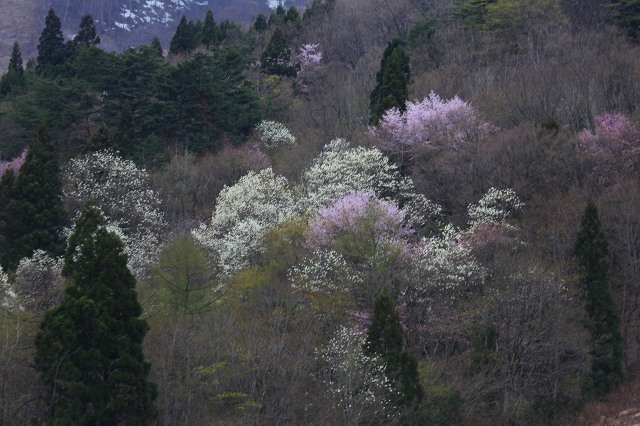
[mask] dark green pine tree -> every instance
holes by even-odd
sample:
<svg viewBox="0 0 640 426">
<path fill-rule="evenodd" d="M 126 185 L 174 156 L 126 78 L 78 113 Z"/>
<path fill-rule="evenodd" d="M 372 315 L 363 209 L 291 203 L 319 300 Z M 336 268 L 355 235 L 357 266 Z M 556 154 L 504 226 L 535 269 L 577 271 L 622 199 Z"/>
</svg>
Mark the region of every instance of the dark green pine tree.
<svg viewBox="0 0 640 426">
<path fill-rule="evenodd" d="M 409 58 L 403 49 L 404 42 L 399 39 L 395 39 L 388 44 L 383 54 L 379 70 L 376 76 L 376 85 L 370 96 L 370 122 L 374 124 L 378 123 L 385 111 L 393 107 L 398 108 L 401 112 L 405 110 L 408 97 L 408 87 L 410 79 L 410 69 Z"/>
<path fill-rule="evenodd" d="M 113 137 L 112 146 L 118 150 L 120 150 L 123 156 L 127 158 L 132 158 L 135 154 L 136 149 L 135 124 L 135 117 L 129 101 L 124 101 L 121 106 L 119 118 L 116 131 Z"/>
<path fill-rule="evenodd" d="M 36 71 L 37 74 L 47 77 L 51 77 L 56 76 L 64 62 L 65 52 L 64 38 L 61 29 L 61 22 L 55 13 L 53 9 L 50 9 L 45 19 L 45 27 L 42 32 L 39 39 Z"/>
<path fill-rule="evenodd" d="M 268 30 L 269 26 L 266 16 L 263 14 L 259 14 L 256 18 L 256 19 L 253 25 L 254 30 L 258 32 L 263 32 L 267 30 Z"/>
<path fill-rule="evenodd" d="M 113 139 L 110 137 L 109 132 L 106 125 L 102 124 L 94 134 L 90 138 L 84 151 L 87 152 L 93 152 L 110 149 L 115 150 Z"/>
<path fill-rule="evenodd" d="M 423 394 L 418 372 L 416 358 L 404 350 L 404 335 L 398 314 L 393 301 L 389 295 L 383 293 L 377 298 L 375 303 L 372 322 L 369 328 L 365 348 L 365 354 L 374 354 L 382 358 L 386 365 L 389 377 L 394 378 L 399 386 L 398 404 L 409 404 L 422 398 Z"/>
<path fill-rule="evenodd" d="M 169 52 L 172 54 L 185 54 L 191 52 L 196 47 L 193 33 L 194 25 L 192 22 L 188 22 L 185 16 L 183 15 L 177 27 L 176 32 L 170 42 Z"/>
<path fill-rule="evenodd" d="M 22 258 L 31 256 L 34 250 L 41 249 L 54 256 L 61 255 L 64 249 L 64 240 L 62 236 L 62 230 L 67 221 L 62 202 L 62 186 L 55 147 L 45 129 L 41 126 L 38 130 L 37 137 L 30 145 L 24 162 L 16 178 L 12 196 L 6 207 L 6 223 L 5 236 L 7 243 L 7 248 L 1 255 L 2 265 L 14 269 Z"/>
<path fill-rule="evenodd" d="M 23 85 L 25 79 L 24 74 L 23 63 L 21 55 L 21 51 L 18 42 L 15 42 L 12 49 L 12 53 L 9 62 L 7 71 L 0 80 L 0 95 L 5 95 L 12 91 L 15 88 Z"/>
<path fill-rule="evenodd" d="M 285 15 L 284 20 L 286 22 L 293 22 L 293 23 L 297 22 L 300 18 L 299 12 L 295 6 L 291 6 L 287 11 Z"/>
<path fill-rule="evenodd" d="M 620 27 L 626 31 L 629 38 L 635 42 L 640 42 L 640 0 L 619 0 L 614 2 L 610 5 L 616 10 L 616 12 L 612 19 Z"/>
<path fill-rule="evenodd" d="M 96 29 L 93 18 L 90 14 L 85 14 L 81 19 L 79 30 L 78 34 L 73 38 L 73 42 L 76 46 L 83 47 L 97 46 L 100 42 L 100 38 L 97 36 Z"/>
<path fill-rule="evenodd" d="M 290 77 L 294 77 L 297 73 L 295 67 L 290 63 L 291 57 L 291 50 L 288 46 L 286 38 L 284 34 L 280 28 L 276 28 L 271 37 L 270 41 L 262 54 L 260 59 L 262 72 L 269 75 L 278 75 Z"/>
<path fill-rule="evenodd" d="M 206 14 L 203 26 L 202 31 L 201 43 L 209 49 L 213 48 L 216 44 L 218 40 L 218 29 L 216 25 L 212 11 L 208 10 Z"/>
<path fill-rule="evenodd" d="M 35 364 L 47 388 L 46 405 L 51 408 L 46 419 L 47 424 L 110 425 L 122 424 L 133 425 L 149 425 L 157 414 L 153 402 L 157 394 L 155 385 L 148 381 L 149 365 L 144 359 L 141 345 L 149 326 L 140 316 L 142 310 L 135 292 L 135 279 L 127 267 L 127 256 L 122 242 L 117 235 L 104 229 L 104 218 L 96 208 L 89 206 L 82 212 L 70 239 L 62 274 L 71 282 L 60 304 L 45 315 L 36 339 Z"/>
<path fill-rule="evenodd" d="M 609 288 L 608 253 L 608 246 L 606 238 L 602 231 L 596 205 L 589 201 L 585 211 L 576 244 L 576 253 L 581 273 L 581 280 L 584 286 L 586 306 L 588 317 L 588 328 L 591 334 L 592 343 L 591 350 L 592 359 L 591 364 L 591 375 L 593 390 L 598 397 L 605 394 L 622 381 L 623 375 L 622 365 L 623 359 L 623 345 L 616 306 Z"/>
<path fill-rule="evenodd" d="M 150 46 L 152 49 L 158 53 L 158 56 L 163 57 L 164 55 L 163 49 L 160 41 L 158 37 L 156 35 L 152 40 Z"/>
</svg>

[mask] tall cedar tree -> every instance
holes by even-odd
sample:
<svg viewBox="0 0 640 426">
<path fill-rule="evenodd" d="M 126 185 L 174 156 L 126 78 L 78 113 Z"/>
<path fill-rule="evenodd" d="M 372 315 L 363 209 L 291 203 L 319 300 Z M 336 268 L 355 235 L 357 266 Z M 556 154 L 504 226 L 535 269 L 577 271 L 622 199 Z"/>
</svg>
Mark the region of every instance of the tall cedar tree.
<svg viewBox="0 0 640 426">
<path fill-rule="evenodd" d="M 52 77 L 58 74 L 59 68 L 63 65 L 65 52 L 64 39 L 61 29 L 61 22 L 55 13 L 53 9 L 50 9 L 45 19 L 45 27 L 42 32 L 39 39 L 36 71 L 37 74 L 47 77 Z"/>
<path fill-rule="evenodd" d="M 13 88 L 24 85 L 24 74 L 23 63 L 21 55 L 21 51 L 18 42 L 15 42 L 12 49 L 12 53 L 9 62 L 7 71 L 0 80 L 0 95 L 5 95 L 12 91 Z"/>
<path fill-rule="evenodd" d="M 12 168 L 8 168 L 4 173 L 0 179 L 0 260 L 2 260 L 1 256 L 8 248 L 8 226 L 7 219 L 9 202 L 12 200 L 15 187 L 15 174 Z"/>
<path fill-rule="evenodd" d="M 30 145 L 24 162 L 15 180 L 15 185 L 5 209 L 6 226 L 4 230 L 4 235 L 7 245 L 1 256 L 2 264 L 6 267 L 14 269 L 22 258 L 31 256 L 34 250 L 41 249 L 54 256 L 61 255 L 64 249 L 64 241 L 61 233 L 67 218 L 63 208 L 62 197 L 62 185 L 55 147 L 45 129 L 40 126 L 36 138 Z"/>
<path fill-rule="evenodd" d="M 295 67 L 290 64 L 291 56 L 291 49 L 288 47 L 286 38 L 283 32 L 280 28 L 276 28 L 272 35 L 270 40 L 260 58 L 262 72 L 269 75 L 277 75 L 290 77 L 294 77 L 297 73 Z"/>
<path fill-rule="evenodd" d="M 47 388 L 46 404 L 50 407 L 47 424 L 113 425 L 117 424 L 144 425 L 150 423 L 157 413 L 153 403 L 157 394 L 155 385 L 148 381 L 149 365 L 143 358 L 142 343 L 148 328 L 145 320 L 139 318 L 142 310 L 136 298 L 135 279 L 127 267 L 127 256 L 122 242 L 117 235 L 104 229 L 105 219 L 97 208 L 89 206 L 82 213 L 70 238 L 62 274 L 71 282 L 60 305 L 46 313 L 36 340 L 35 364 Z"/>
<path fill-rule="evenodd" d="M 214 47 L 218 40 L 218 30 L 214 18 L 212 11 L 208 10 L 206 14 L 203 26 L 202 33 L 201 42 L 206 48 L 210 49 Z"/>
<path fill-rule="evenodd" d="M 196 47 L 196 43 L 193 32 L 194 28 L 194 23 L 188 23 L 186 17 L 183 15 L 177 27 L 176 32 L 170 42 L 169 52 L 172 54 L 185 54 L 191 52 Z"/>
<path fill-rule="evenodd" d="M 602 396 L 622 381 L 623 344 L 619 324 L 619 317 L 616 310 L 616 306 L 609 288 L 609 275 L 607 258 L 608 254 L 608 246 L 606 238 L 602 232 L 596 205 L 589 201 L 585 211 L 576 244 L 576 253 L 581 273 L 581 277 L 585 292 L 586 308 L 589 320 L 588 325 L 592 340 L 591 353 L 592 357 L 591 374 L 593 390 L 597 396 Z"/>
<path fill-rule="evenodd" d="M 100 39 L 96 33 L 96 29 L 93 18 L 90 14 L 85 14 L 81 20 L 78 34 L 73 38 L 73 42 L 76 46 L 85 47 L 95 46 L 100 43 Z"/>
<path fill-rule="evenodd" d="M 385 111 L 393 107 L 397 108 L 401 111 L 405 111 L 405 105 L 408 98 L 408 87 L 410 79 L 410 67 L 409 58 L 403 49 L 404 42 L 399 39 L 395 39 L 388 44 L 383 54 L 380 66 L 380 69 L 376 75 L 376 85 L 370 96 L 370 122 L 374 124 L 378 123 Z"/>
<path fill-rule="evenodd" d="M 420 382 L 417 367 L 417 359 L 404 350 L 404 336 L 399 316 L 395 308 L 394 303 L 389 295 L 384 293 L 379 295 L 375 302 L 372 322 L 369 328 L 365 349 L 365 353 L 378 355 L 384 360 L 389 377 L 395 379 L 399 386 L 398 404 L 408 404 L 423 397 L 423 392 Z"/>
</svg>

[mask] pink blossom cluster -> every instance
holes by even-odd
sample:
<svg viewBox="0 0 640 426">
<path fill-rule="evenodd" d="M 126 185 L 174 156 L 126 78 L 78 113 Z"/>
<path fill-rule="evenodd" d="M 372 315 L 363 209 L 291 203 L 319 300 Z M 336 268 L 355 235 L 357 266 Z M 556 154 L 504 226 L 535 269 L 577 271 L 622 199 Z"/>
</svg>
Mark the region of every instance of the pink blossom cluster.
<svg viewBox="0 0 640 426">
<path fill-rule="evenodd" d="M 632 168 L 637 164 L 640 152 L 640 128 L 627 117 L 619 113 L 604 113 L 595 117 L 595 132 L 593 133 L 588 130 L 584 130 L 577 134 L 579 145 L 588 156 L 595 161 L 594 170 L 599 181 L 607 181 L 612 174 Z"/>
<path fill-rule="evenodd" d="M 403 221 L 406 215 L 405 211 L 397 207 L 394 203 L 378 199 L 374 194 L 367 192 L 354 192 L 340 198 L 329 205 L 319 210 L 315 216 L 310 220 L 307 240 L 310 246 L 316 248 L 327 248 L 337 236 L 346 233 L 360 230 L 364 228 L 380 237 L 398 239 L 408 236 L 411 232 L 409 228 L 403 226 Z"/>
<path fill-rule="evenodd" d="M 25 148 L 19 156 L 11 160 L 5 161 L 0 162 L 0 176 L 2 176 L 8 169 L 12 169 L 14 173 L 18 173 L 24 162 L 27 154 L 27 148 Z"/>
<path fill-rule="evenodd" d="M 437 139 L 445 139 L 456 145 L 464 143 L 474 136 L 482 137 L 494 130 L 492 125 L 480 121 L 473 107 L 468 103 L 456 96 L 449 100 L 444 100 L 432 91 L 429 96 L 418 102 L 407 101 L 405 113 L 396 108 L 392 108 L 386 112 L 378 125 L 370 128 L 369 132 L 382 140 L 386 150 L 396 153 L 405 151 L 411 148 L 430 144 Z"/>
<path fill-rule="evenodd" d="M 297 55 L 297 61 L 300 67 L 300 73 L 319 64 L 322 59 L 322 52 L 318 52 L 318 44 L 310 44 L 304 44 L 299 48 L 299 52 Z"/>
</svg>

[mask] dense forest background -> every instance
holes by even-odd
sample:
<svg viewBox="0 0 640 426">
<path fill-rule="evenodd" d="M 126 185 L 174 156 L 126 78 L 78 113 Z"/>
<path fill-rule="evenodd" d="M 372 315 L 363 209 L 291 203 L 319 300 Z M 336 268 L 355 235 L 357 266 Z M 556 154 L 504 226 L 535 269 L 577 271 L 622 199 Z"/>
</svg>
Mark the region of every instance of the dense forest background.
<svg viewBox="0 0 640 426">
<path fill-rule="evenodd" d="M 247 25 L 217 19 L 209 10 L 197 19 L 182 18 L 168 44 L 160 39 L 117 53 L 101 49 L 100 35 L 90 14 L 80 18 L 74 38 L 64 39 L 57 9 L 46 14 L 36 58 L 23 58 L 18 43 L 0 83 L 0 306 L 0 424 L 110 420 L 140 424 L 574 424 L 582 408 L 637 376 L 640 365 L 640 57 L 638 49 L 640 10 L 634 1 L 494 0 L 315 0 L 303 7 L 279 8 Z M 130 399 L 109 393 L 119 386 L 131 386 Z"/>
</svg>

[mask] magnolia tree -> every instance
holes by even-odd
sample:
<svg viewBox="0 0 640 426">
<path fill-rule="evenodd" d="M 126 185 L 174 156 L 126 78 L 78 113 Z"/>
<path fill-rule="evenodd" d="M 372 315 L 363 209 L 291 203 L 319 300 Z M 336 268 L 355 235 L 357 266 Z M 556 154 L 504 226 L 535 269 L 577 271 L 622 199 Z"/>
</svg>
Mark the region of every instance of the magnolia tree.
<svg viewBox="0 0 640 426">
<path fill-rule="evenodd" d="M 147 172 L 137 167 L 132 161 L 123 159 L 114 152 L 108 150 L 97 152 L 71 160 L 64 172 L 64 194 L 66 203 L 72 216 L 78 216 L 86 203 L 93 203 L 107 219 L 110 230 L 116 232 L 123 241 L 129 258 L 128 265 L 131 271 L 139 278 L 147 273 L 147 266 L 150 262 L 155 261 L 166 226 L 164 216 L 160 209 L 160 200 L 158 194 L 151 189 Z"/>
<path fill-rule="evenodd" d="M 382 142 L 385 150 L 394 154 L 401 154 L 415 148 L 428 145 L 439 139 L 445 140 L 454 147 L 485 136 L 495 129 L 491 125 L 480 120 L 474 108 L 468 103 L 462 100 L 457 96 L 449 100 L 442 99 L 436 93 L 432 92 L 420 102 L 407 101 L 404 112 L 396 108 L 392 108 L 385 112 L 378 125 L 369 128 L 369 132 L 379 138 Z"/>
<path fill-rule="evenodd" d="M 351 425 L 381 423 L 397 414 L 393 401 L 397 394 L 394 384 L 386 374 L 386 366 L 381 360 L 372 355 L 366 355 L 363 350 L 366 340 L 365 335 L 347 327 L 340 327 L 327 346 L 316 351 L 316 355 L 321 366 L 318 377 L 327 388 L 328 394 L 334 405 L 335 412 L 340 424 Z"/>
<path fill-rule="evenodd" d="M 267 149 L 274 149 L 293 146 L 296 144 L 296 137 L 281 123 L 273 121 L 261 121 L 256 128 L 259 134 L 262 145 Z"/>
<path fill-rule="evenodd" d="M 6 311 L 10 311 L 18 307 L 19 307 L 18 296 L 15 291 L 13 287 L 9 281 L 9 278 L 0 265 L 0 308 Z"/>
<path fill-rule="evenodd" d="M 251 172 L 244 176 L 233 186 L 224 188 L 219 194 L 211 221 L 192 231 L 193 237 L 218 255 L 221 269 L 228 274 L 251 265 L 261 248 L 265 231 L 280 224 L 288 217 L 295 213 L 295 203 L 286 178 L 276 175 L 270 167 L 259 172 Z"/>
<path fill-rule="evenodd" d="M 640 151 L 640 127 L 621 113 L 604 113 L 595 117 L 595 132 L 584 130 L 578 134 L 578 145 L 593 162 L 593 172 L 600 183 L 608 183 L 612 177 L 622 172 L 629 171 L 637 168 Z"/>
<path fill-rule="evenodd" d="M 314 210 L 327 205 L 342 196 L 357 191 L 364 191 L 374 194 L 379 198 L 390 199 L 413 190 L 413 185 L 410 179 L 401 176 L 396 166 L 380 150 L 361 147 L 351 148 L 348 142 L 343 139 L 335 139 L 326 146 L 310 168 L 305 171 L 298 189 L 301 195 L 301 206 L 303 210 Z"/>
<path fill-rule="evenodd" d="M 62 289 L 61 291 L 62 277 L 61 273 L 63 262 L 62 258 L 54 258 L 49 255 L 43 250 L 36 250 L 30 258 L 25 258 L 21 259 L 15 273 L 14 286 L 25 308 L 34 311 L 42 311 L 50 309 L 58 304 L 62 297 Z"/>
</svg>

